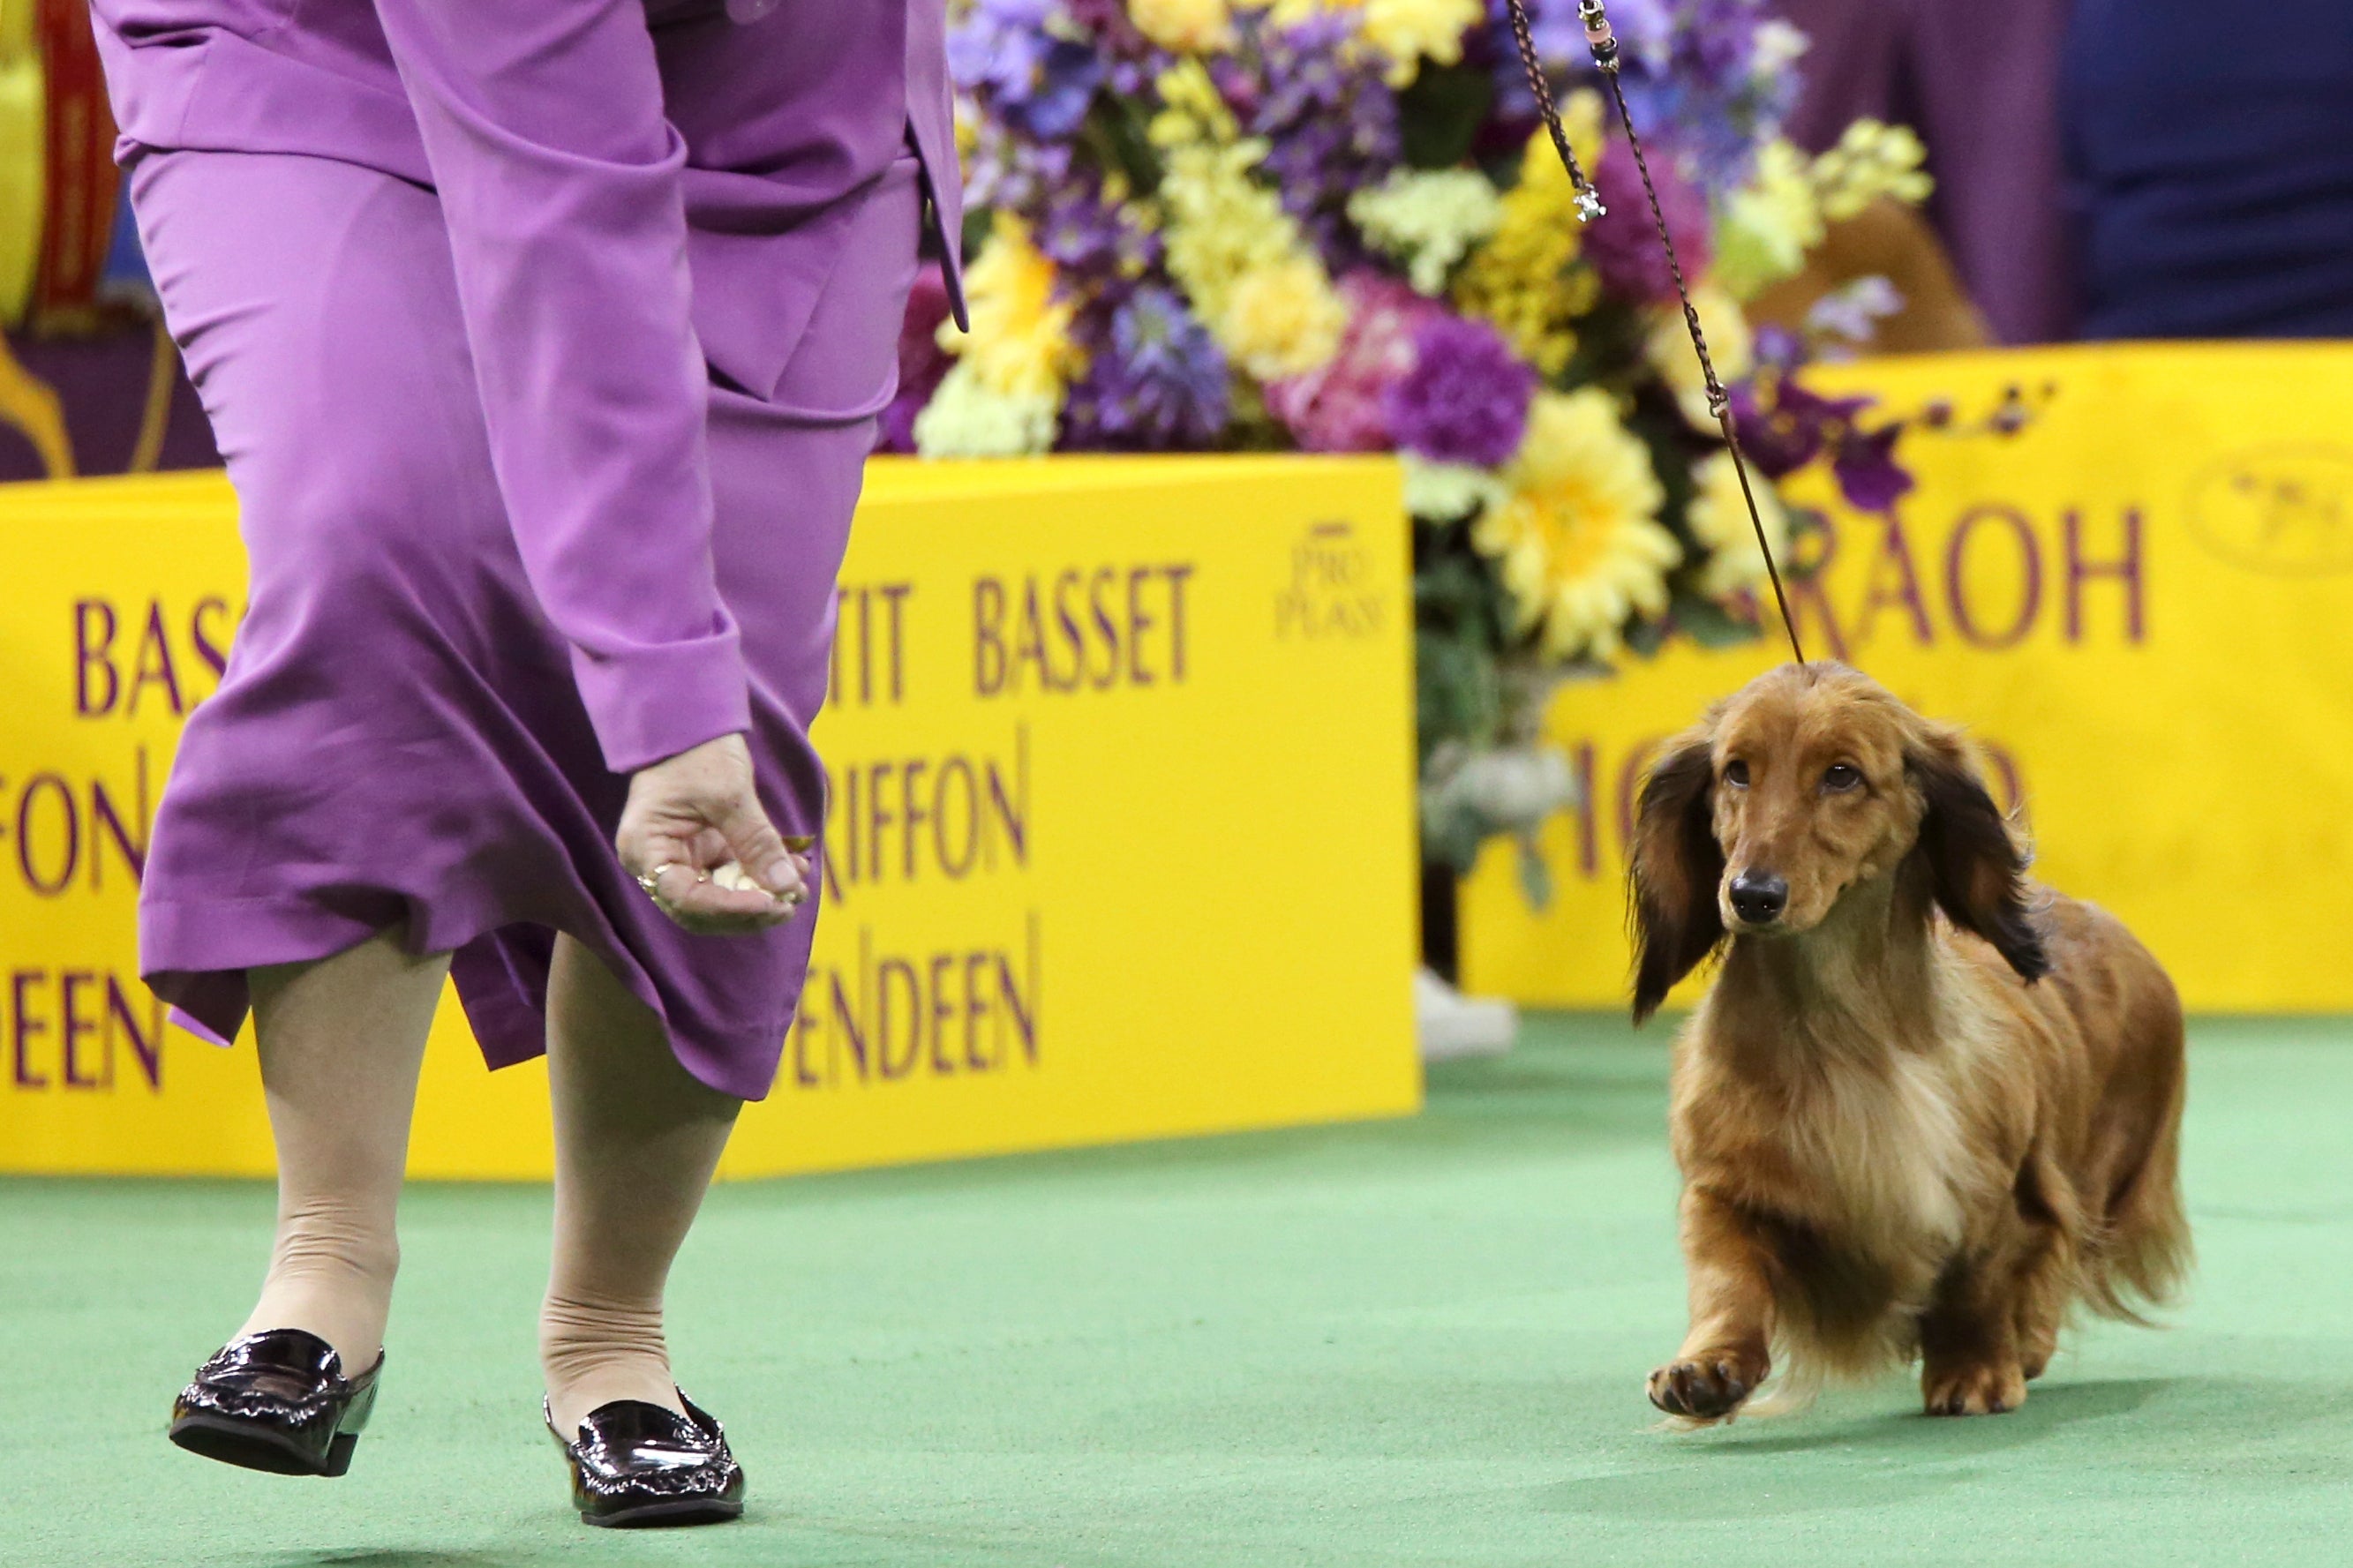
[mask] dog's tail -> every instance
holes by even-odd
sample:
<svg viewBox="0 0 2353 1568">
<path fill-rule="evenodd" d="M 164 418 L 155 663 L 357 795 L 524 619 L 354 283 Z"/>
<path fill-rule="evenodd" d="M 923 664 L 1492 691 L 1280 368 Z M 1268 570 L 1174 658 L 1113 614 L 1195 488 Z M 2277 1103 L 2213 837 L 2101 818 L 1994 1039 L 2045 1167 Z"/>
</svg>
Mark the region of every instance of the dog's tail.
<svg viewBox="0 0 2353 1568">
<path fill-rule="evenodd" d="M 2084 1273 L 2085 1300 L 2098 1313 L 2147 1326 L 2146 1308 L 2162 1305 L 2174 1296 L 2194 1263 L 2193 1247 L 2179 1186 L 2178 1159 L 2186 1075 L 2178 1075 L 2159 1131 L 2147 1146 L 2140 1164 L 2116 1190 L 2103 1222 L 2090 1238 Z"/>
</svg>

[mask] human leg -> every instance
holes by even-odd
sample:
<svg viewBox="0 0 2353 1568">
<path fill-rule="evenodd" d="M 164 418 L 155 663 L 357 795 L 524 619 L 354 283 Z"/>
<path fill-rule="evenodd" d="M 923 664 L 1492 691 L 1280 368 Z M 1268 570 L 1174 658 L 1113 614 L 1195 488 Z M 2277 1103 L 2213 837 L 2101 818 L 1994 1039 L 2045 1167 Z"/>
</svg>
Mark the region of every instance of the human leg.
<svg viewBox="0 0 2353 1568">
<path fill-rule="evenodd" d="M 254 967 L 249 973 L 264 1087 L 279 1164 L 279 1214 L 271 1260 L 258 1302 L 238 1333 L 205 1363 L 174 1403 L 169 1434 L 174 1444 L 221 1462 L 278 1473 L 336 1476 L 345 1473 L 375 1402 L 383 1340 L 398 1257 L 395 1220 L 422 1055 L 448 963 L 448 953 L 409 954 L 398 924 L 322 958 Z"/>
<path fill-rule="evenodd" d="M 695 1216 L 742 1103 L 698 1082 L 679 1065 L 660 1023 L 588 948 L 567 936 L 558 938 L 548 987 L 549 1071 L 556 1149 L 554 1244 L 541 1326 L 541 1355 L 551 1412 L 558 1433 L 572 1434 L 587 1413 L 619 1399 L 681 1408 L 663 1333 L 662 1298 L 671 1263 Z"/>
<path fill-rule="evenodd" d="M 315 1333 L 336 1350 L 348 1374 L 371 1366 L 381 1348 L 399 1254 L 394 1224 L 423 1052 L 448 967 L 448 954 L 411 956 L 392 930 L 324 960 L 258 968 L 251 972 L 262 1078 L 279 1162 L 278 1230 L 261 1294 L 240 1334 L 291 1327 Z"/>
</svg>

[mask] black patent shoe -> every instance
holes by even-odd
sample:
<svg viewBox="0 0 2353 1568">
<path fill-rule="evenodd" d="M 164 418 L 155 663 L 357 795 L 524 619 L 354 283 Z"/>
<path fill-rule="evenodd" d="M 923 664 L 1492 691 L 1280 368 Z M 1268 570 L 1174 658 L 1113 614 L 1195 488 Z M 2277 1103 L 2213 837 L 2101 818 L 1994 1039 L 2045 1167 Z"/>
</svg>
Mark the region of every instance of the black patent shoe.
<svg viewBox="0 0 2353 1568">
<path fill-rule="evenodd" d="M 354 1380 L 343 1377 L 338 1354 L 323 1340 L 304 1331 L 283 1329 L 247 1335 L 233 1341 L 203 1364 L 174 1403 L 168 1436 L 183 1448 L 222 1462 L 271 1473 L 337 1477 L 347 1473 L 356 1441 L 374 1407 L 384 1356 Z"/>
<path fill-rule="evenodd" d="M 575 1441 L 564 1438 L 543 1403 L 548 1428 L 570 1461 L 574 1501 L 584 1523 L 599 1527 L 681 1526 L 734 1521 L 743 1513 L 745 1480 L 717 1421 L 680 1393 L 686 1415 L 645 1401 L 613 1401 L 593 1410 L 582 1422 Z"/>
</svg>

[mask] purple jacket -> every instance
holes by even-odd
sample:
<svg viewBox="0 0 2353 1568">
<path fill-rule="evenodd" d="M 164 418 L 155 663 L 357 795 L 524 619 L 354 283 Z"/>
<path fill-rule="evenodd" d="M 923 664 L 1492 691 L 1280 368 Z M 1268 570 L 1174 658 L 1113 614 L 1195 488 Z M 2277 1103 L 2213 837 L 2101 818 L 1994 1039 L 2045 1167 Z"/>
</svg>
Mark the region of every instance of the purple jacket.
<svg viewBox="0 0 2353 1568">
<path fill-rule="evenodd" d="M 1806 90 L 1789 128 L 1792 139 L 1813 152 L 1831 146 L 1853 120 L 1864 115 L 1912 126 L 1923 137 L 1937 187 L 1927 209 L 1964 282 L 2003 343 L 2031 343 L 2074 338 L 2078 318 L 2072 227 L 2063 198 L 2059 107 L 2059 62 L 2071 0 L 1777 0 L 1778 9 L 1810 36 L 1814 48 L 1801 64 Z"/>
<path fill-rule="evenodd" d="M 496 469 L 522 556 L 544 612 L 572 645 L 575 676 L 609 768 L 624 773 L 750 723 L 737 633 L 713 582 L 704 426 L 709 367 L 757 395 L 777 385 L 837 256 L 851 197 L 913 143 L 922 160 L 953 287 L 961 202 L 944 52 L 944 0 L 786 0 L 760 21 L 737 26 L 718 0 L 92 0 L 97 34 L 127 158 L 142 147 L 305 154 L 341 159 L 438 189 Z"/>
</svg>

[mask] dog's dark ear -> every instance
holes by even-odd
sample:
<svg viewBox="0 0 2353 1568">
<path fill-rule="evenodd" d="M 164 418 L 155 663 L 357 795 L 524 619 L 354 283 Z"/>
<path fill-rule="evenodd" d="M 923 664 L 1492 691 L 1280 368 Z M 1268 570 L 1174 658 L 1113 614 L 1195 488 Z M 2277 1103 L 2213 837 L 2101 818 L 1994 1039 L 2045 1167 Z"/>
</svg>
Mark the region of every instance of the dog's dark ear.
<svg viewBox="0 0 2353 1568">
<path fill-rule="evenodd" d="M 1631 918 L 1638 949 L 1632 1016 L 1638 1025 L 1654 1014 L 1673 986 L 1705 959 L 1725 937 L 1717 896 L 1725 864 L 1713 827 L 1714 763 L 1708 735 L 1702 730 L 1676 738 L 1653 765 L 1641 793 L 1631 856 Z"/>
<path fill-rule="evenodd" d="M 2017 973 L 2031 984 L 2048 973 L 2051 966 L 2040 933 L 2031 919 L 2025 878 L 2026 860 L 1957 735 L 1938 732 L 1912 747 L 1906 762 L 1926 804 L 1917 849 L 1932 875 L 1935 900 L 1955 924 L 1989 941 Z"/>
</svg>

